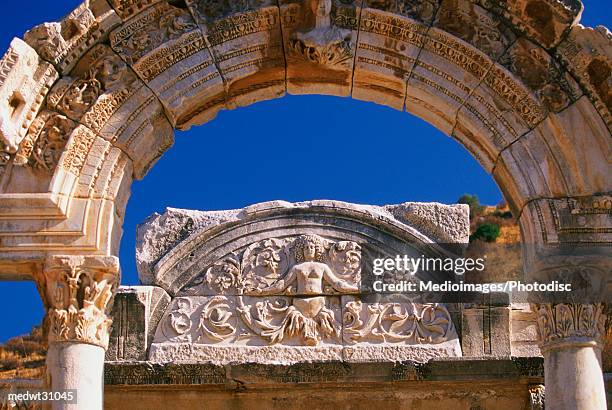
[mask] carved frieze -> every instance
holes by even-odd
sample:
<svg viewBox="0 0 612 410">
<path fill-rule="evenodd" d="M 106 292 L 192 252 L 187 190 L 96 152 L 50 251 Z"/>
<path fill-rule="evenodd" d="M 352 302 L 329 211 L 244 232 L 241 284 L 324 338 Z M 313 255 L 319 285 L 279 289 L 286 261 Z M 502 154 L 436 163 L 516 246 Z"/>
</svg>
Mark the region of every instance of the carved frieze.
<svg viewBox="0 0 612 410">
<path fill-rule="evenodd" d="M 279 360 L 293 360 L 285 347 L 315 348 L 324 350 L 307 350 L 304 357 L 324 359 L 339 359 L 345 346 L 351 345 L 350 355 L 357 360 L 366 360 L 368 355 L 360 350 L 366 345 L 376 345 L 377 353 L 393 358 L 408 346 L 444 346 L 432 348 L 433 355 L 453 355 L 458 351 L 453 347 L 458 338 L 449 313 L 443 305 L 415 303 L 370 303 L 361 300 L 361 245 L 352 241 L 328 239 L 318 235 L 308 235 L 264 239 L 217 261 L 207 267 L 178 294 L 160 322 L 152 349 L 153 359 L 162 361 L 174 359 L 185 354 L 179 344 L 191 345 L 199 353 L 187 354 L 191 359 L 197 356 L 204 360 L 220 361 L 236 359 L 250 351 L 257 360 L 267 361 L 266 355 L 277 356 Z M 386 351 L 388 345 L 400 346 L 400 350 Z"/>
<path fill-rule="evenodd" d="M 160 2 L 162 0 L 108 0 L 110 4 L 119 16 L 125 21 L 129 20 L 132 17 L 153 5 Z"/>
<path fill-rule="evenodd" d="M 180 295 L 208 295 L 217 294 L 240 295 L 285 294 L 289 295 L 302 294 L 320 295 L 325 294 L 356 293 L 360 284 L 361 256 L 361 248 L 357 243 L 349 241 L 332 241 L 316 235 L 304 235 L 296 237 L 265 239 L 250 245 L 239 254 L 233 254 L 211 265 L 184 287 Z"/>
<path fill-rule="evenodd" d="M 408 17 L 411 19 L 424 23 L 426 25 L 430 25 L 435 16 L 440 4 L 440 0 L 365 0 L 363 7 L 365 8 L 370 8 L 396 14 L 397 15 Z"/>
<path fill-rule="evenodd" d="M 151 7 L 111 33 L 110 38 L 112 48 L 131 66 L 142 80 L 155 92 L 171 114 L 172 120 L 179 128 L 186 128 L 195 123 L 200 123 L 212 118 L 222 106 L 219 101 L 223 102 L 225 92 L 222 79 L 200 29 L 188 9 L 179 7 L 163 2 Z"/>
<path fill-rule="evenodd" d="M 593 196 L 573 198 L 539 200 L 530 202 L 526 209 L 524 219 L 531 219 L 536 226 L 539 233 L 538 243 L 547 244 L 565 244 L 575 246 L 600 246 L 610 242 L 612 235 L 612 223 L 610 219 L 612 212 L 612 197 L 608 195 L 593 195 Z"/>
<path fill-rule="evenodd" d="M 352 344 L 362 342 L 389 343 L 430 344 L 441 343 L 448 340 L 455 330 L 451 317 L 446 307 L 440 304 L 396 303 L 363 303 L 359 299 L 343 298 L 343 335 L 345 343 Z"/>
<path fill-rule="evenodd" d="M 136 78 L 121 59 L 106 46 L 101 45 L 95 47 L 83 58 L 71 73 L 71 77 L 64 77 L 52 88 L 47 100 L 47 106 L 64 114 L 75 121 L 80 121 L 82 117 L 93 130 L 99 130 L 104 120 L 100 118 L 96 119 L 102 113 L 98 110 L 91 108 L 99 101 L 118 101 L 115 105 L 125 101 L 126 97 L 132 94 L 139 85 L 136 82 Z M 113 113 L 106 109 L 106 113 Z"/>
<path fill-rule="evenodd" d="M 140 81 L 133 71 L 115 52 L 105 45 L 98 45 L 91 49 L 79 62 L 72 71 L 70 77 L 64 77 L 56 83 L 47 97 L 47 105 L 49 109 L 58 111 L 74 121 L 82 124 L 99 136 L 125 151 L 134 163 L 136 176 L 142 176 L 152 164 L 173 142 L 173 131 L 156 96 Z"/>
<path fill-rule="evenodd" d="M 247 105 L 259 100 L 279 97 L 285 93 L 285 57 L 282 41 L 279 9 L 275 0 L 213 1 L 191 0 L 187 3 L 201 29 L 205 34 L 216 64 L 224 81 L 226 89 L 225 103 L 229 109 Z M 209 105 L 214 105 L 212 100 Z"/>
<path fill-rule="evenodd" d="M 508 46 L 514 42 L 515 37 L 511 30 L 499 19 L 495 18 L 491 13 L 479 6 L 468 0 L 442 0 L 436 19 L 434 26 L 454 35 L 470 44 L 486 54 L 493 59 L 500 57 Z"/>
<path fill-rule="evenodd" d="M 520 0 L 510 1 L 488 0 L 473 0 L 478 4 L 495 14 L 497 18 L 503 18 L 517 30 L 524 33 L 530 38 L 547 49 L 552 49 L 557 46 L 562 39 L 564 34 L 571 26 L 575 24 L 583 9 L 582 2 L 571 0 Z"/>
<path fill-rule="evenodd" d="M 558 112 L 577 99 L 581 94 L 579 87 L 570 75 L 566 74 L 555 60 L 542 48 L 523 38 L 519 38 L 508 50 L 500 62 L 521 80 L 539 99 L 551 112 Z"/>
<path fill-rule="evenodd" d="M 353 84 L 353 97 L 370 101 L 379 102 L 403 111 L 406 95 L 406 84 L 424 42 L 427 26 L 407 18 L 382 12 L 376 9 L 364 8 L 361 12 L 359 36 L 356 49 L 355 70 Z"/>
<path fill-rule="evenodd" d="M 45 23 L 35 27 L 26 33 L 24 37 L 25 41 L 36 50 L 43 59 L 50 62 L 63 74 L 68 74 L 83 55 L 92 47 L 104 39 L 112 28 L 118 25 L 121 21 L 114 11 L 104 2 L 95 2 L 96 5 L 85 2 L 65 17 L 61 22 Z"/>
<path fill-rule="evenodd" d="M 36 279 L 47 309 L 47 314 L 45 319 L 49 342 L 72 342 L 94 344 L 106 349 L 108 345 L 109 335 L 109 329 L 112 322 L 109 316 L 113 296 L 119 281 L 119 270 L 118 259 L 114 257 L 87 257 L 60 256 L 51 258 L 47 261 L 43 272 Z"/>
<path fill-rule="evenodd" d="M 15 165 L 29 165 L 36 169 L 42 170 L 48 173 L 52 173 L 57 165 L 63 152 L 72 131 L 76 126 L 75 122 L 62 115 L 49 111 L 44 111 L 33 122 L 29 132 L 22 142 L 16 155 L 15 160 Z"/>
<path fill-rule="evenodd" d="M 215 0 L 211 1 L 207 0 L 187 0 L 187 3 L 199 20 L 208 24 L 227 17 L 234 14 L 238 14 L 253 11 L 265 7 L 276 6 L 276 1 L 270 0 L 238 0 L 234 1 L 222 0 Z"/>
</svg>

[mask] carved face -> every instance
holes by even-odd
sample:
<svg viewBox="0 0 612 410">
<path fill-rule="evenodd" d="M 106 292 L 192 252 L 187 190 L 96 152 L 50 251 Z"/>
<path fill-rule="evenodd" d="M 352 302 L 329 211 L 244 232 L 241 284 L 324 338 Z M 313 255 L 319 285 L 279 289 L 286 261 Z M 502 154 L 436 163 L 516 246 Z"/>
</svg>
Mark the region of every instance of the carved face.
<svg viewBox="0 0 612 410">
<path fill-rule="evenodd" d="M 295 251 L 296 261 L 299 263 L 306 261 L 321 261 L 323 254 L 325 250 L 324 245 L 321 238 L 314 236 L 310 236 L 306 235 L 298 238 L 295 244 Z"/>
<path fill-rule="evenodd" d="M 304 247 L 303 250 L 303 254 L 305 262 L 306 261 L 311 261 L 315 260 L 317 248 L 315 243 L 311 242 L 307 242 Z"/>
<path fill-rule="evenodd" d="M 311 7 L 314 14 L 318 17 L 323 17 L 328 16 L 331 12 L 332 4 L 331 0 L 313 0 L 311 3 Z"/>
<path fill-rule="evenodd" d="M 106 57 L 96 66 L 97 76 L 104 87 L 107 90 L 115 84 L 121 80 L 122 75 L 125 68 L 125 63 L 118 58 L 110 57 Z"/>
</svg>

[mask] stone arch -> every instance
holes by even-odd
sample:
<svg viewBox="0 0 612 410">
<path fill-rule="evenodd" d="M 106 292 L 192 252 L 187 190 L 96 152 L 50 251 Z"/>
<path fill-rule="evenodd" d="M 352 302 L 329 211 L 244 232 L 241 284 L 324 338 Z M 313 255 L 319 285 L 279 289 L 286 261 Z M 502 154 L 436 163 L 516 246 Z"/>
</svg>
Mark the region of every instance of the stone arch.
<svg viewBox="0 0 612 410">
<path fill-rule="evenodd" d="M 578 24 L 583 5 L 575 0 L 524 0 L 504 3 L 484 0 L 338 0 L 328 1 L 268 0 L 218 3 L 192 0 L 89 0 L 58 22 L 41 24 L 14 41 L 0 63 L 0 217 L 0 278 L 35 277 L 44 282 L 46 269 L 56 255 L 102 258 L 116 256 L 131 180 L 143 177 L 159 156 L 173 144 L 173 131 L 210 121 L 220 109 L 232 109 L 286 94 L 316 93 L 346 96 L 387 105 L 417 115 L 463 144 L 494 177 L 519 220 L 525 249 L 527 270 L 547 273 L 571 262 L 604 275 L 610 270 L 606 256 L 611 240 L 610 156 L 612 123 L 610 94 L 612 37 L 606 27 L 590 28 Z"/>
<path fill-rule="evenodd" d="M 183 129 L 212 119 L 220 109 L 231 109 L 286 94 L 315 93 L 339 95 L 380 103 L 418 115 L 464 145 L 495 178 L 520 220 L 525 242 L 541 244 L 558 243 L 561 230 L 573 242 L 606 242 L 596 231 L 577 231 L 558 215 L 577 209 L 605 209 L 609 202 L 607 181 L 611 126 L 608 99 L 610 35 L 603 27 L 592 29 L 575 24 L 582 6 L 551 2 L 529 2 L 504 9 L 462 1 L 420 2 L 335 2 L 331 9 L 317 17 L 307 3 L 266 1 L 259 7 L 245 1 L 225 8 L 200 2 L 137 2 L 110 4 L 98 0 L 79 7 L 59 23 L 46 23 L 25 33 L 27 44 L 15 38 L 3 61 L 3 133 L 5 158 L 2 186 L 5 218 L 12 218 L 10 237 L 5 237 L 1 245 L 4 255 L 48 252 L 114 254 L 131 179 L 142 178 L 155 160 L 173 143 L 173 128 Z M 317 36 L 327 41 L 318 45 Z"/>
</svg>

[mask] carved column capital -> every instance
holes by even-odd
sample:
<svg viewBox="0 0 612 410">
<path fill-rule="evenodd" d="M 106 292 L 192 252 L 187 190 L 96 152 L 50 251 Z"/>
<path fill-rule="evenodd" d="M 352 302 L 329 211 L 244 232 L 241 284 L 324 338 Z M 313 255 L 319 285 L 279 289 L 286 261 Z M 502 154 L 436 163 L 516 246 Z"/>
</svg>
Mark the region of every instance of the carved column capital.
<svg viewBox="0 0 612 410">
<path fill-rule="evenodd" d="M 594 304 L 564 303 L 555 304 L 546 303 L 542 304 L 535 304 L 537 319 L 538 343 L 543 354 L 548 350 L 569 347 L 580 347 L 591 346 L 602 349 L 605 335 L 606 318 L 607 318 L 605 306 L 603 303 Z"/>
<path fill-rule="evenodd" d="M 42 271 L 36 279 L 41 294 L 47 310 L 45 322 L 49 342 L 72 342 L 92 344 L 107 349 L 109 336 L 109 329 L 112 322 L 109 315 L 113 297 L 120 280 L 119 258 L 106 256 L 54 256 L 48 258 Z"/>
</svg>

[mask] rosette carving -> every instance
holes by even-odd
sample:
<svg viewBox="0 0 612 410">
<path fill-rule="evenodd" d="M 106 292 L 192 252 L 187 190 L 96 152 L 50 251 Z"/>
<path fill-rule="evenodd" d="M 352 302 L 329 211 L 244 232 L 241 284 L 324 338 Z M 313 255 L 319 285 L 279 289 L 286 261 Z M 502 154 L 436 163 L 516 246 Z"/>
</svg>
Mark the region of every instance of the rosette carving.
<svg viewBox="0 0 612 410">
<path fill-rule="evenodd" d="M 232 307 L 228 299 L 222 296 L 215 296 L 203 306 L 199 326 L 200 334 L 214 341 L 223 341 L 233 336 L 236 332 L 237 327 L 236 320 Z"/>
<path fill-rule="evenodd" d="M 285 240 L 272 238 L 261 241 L 250 246 L 246 249 L 243 257 L 242 284 L 245 289 L 254 289 L 268 286 L 281 276 L 287 269 L 289 264 Z"/>
</svg>

